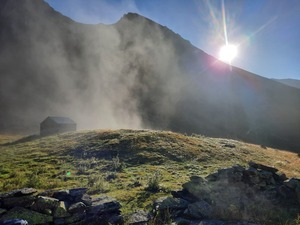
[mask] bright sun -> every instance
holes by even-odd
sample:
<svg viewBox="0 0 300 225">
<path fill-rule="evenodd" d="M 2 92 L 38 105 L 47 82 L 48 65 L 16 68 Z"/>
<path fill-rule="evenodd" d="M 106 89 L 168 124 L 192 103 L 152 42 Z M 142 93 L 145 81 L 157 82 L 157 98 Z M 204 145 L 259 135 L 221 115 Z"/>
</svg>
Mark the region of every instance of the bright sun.
<svg viewBox="0 0 300 225">
<path fill-rule="evenodd" d="M 224 46 L 220 49 L 219 54 L 219 60 L 221 60 L 228 63 L 231 63 L 234 58 L 236 57 L 238 52 L 237 51 L 237 46 L 229 44 Z"/>
</svg>

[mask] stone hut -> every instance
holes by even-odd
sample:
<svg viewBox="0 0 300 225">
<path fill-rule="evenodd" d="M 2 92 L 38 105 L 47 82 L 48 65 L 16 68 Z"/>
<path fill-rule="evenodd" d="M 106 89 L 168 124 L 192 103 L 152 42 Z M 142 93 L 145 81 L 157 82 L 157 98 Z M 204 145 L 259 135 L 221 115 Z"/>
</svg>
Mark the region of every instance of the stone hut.
<svg viewBox="0 0 300 225">
<path fill-rule="evenodd" d="M 50 116 L 41 122 L 40 127 L 40 134 L 41 136 L 45 136 L 60 133 L 76 131 L 76 123 L 71 119 L 67 117 L 50 117 Z"/>
</svg>

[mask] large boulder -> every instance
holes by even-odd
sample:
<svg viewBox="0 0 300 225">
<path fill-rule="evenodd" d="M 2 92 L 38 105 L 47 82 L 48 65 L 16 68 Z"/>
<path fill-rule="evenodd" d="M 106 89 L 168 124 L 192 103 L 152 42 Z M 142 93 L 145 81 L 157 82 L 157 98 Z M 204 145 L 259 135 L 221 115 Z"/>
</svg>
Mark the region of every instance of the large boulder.
<svg viewBox="0 0 300 225">
<path fill-rule="evenodd" d="M 212 206 L 210 204 L 203 200 L 201 200 L 199 201 L 188 205 L 188 209 L 185 212 L 185 216 L 186 214 L 189 218 L 190 217 L 197 219 L 203 219 L 211 217 L 213 210 Z"/>
<path fill-rule="evenodd" d="M 156 200 L 155 199 L 154 206 L 156 210 L 173 209 L 184 209 L 188 207 L 189 203 L 189 202 L 183 199 L 177 198 L 167 197 L 163 197 Z"/>
<path fill-rule="evenodd" d="M 127 216 L 126 224 L 131 225 L 147 225 L 149 220 L 150 220 L 151 216 L 149 215 L 150 214 L 144 211 L 140 210 L 138 211 L 137 211 Z"/>
<path fill-rule="evenodd" d="M 209 185 L 207 181 L 203 178 L 198 176 L 192 176 L 191 178 L 190 176 L 190 181 L 182 185 L 183 186 L 183 190 L 185 190 L 195 197 L 195 199 L 202 200 L 209 199 L 210 197 L 211 190 Z"/>
<path fill-rule="evenodd" d="M 3 221 L 13 219 L 22 219 L 28 221 L 29 224 L 32 225 L 46 224 L 47 223 L 53 222 L 53 217 L 48 215 L 43 214 L 35 211 L 24 208 L 19 207 L 15 207 L 9 211 L 0 218 L 0 221 Z"/>
<path fill-rule="evenodd" d="M 113 198 L 112 198 L 108 196 L 102 196 L 92 200 L 92 206 L 89 207 L 88 213 L 96 215 L 100 215 L 106 213 L 119 212 L 119 210 L 121 207 L 120 203 Z"/>
</svg>

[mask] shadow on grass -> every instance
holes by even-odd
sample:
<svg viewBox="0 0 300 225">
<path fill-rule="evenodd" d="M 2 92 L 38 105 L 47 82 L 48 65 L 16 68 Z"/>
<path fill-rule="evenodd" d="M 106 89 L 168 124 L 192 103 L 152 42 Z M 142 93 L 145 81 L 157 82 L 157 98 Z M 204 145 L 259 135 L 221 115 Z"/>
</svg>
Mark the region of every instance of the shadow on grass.
<svg viewBox="0 0 300 225">
<path fill-rule="evenodd" d="M 24 137 L 15 141 L 2 144 L 0 145 L 3 146 L 7 146 L 23 143 L 33 141 L 40 138 L 40 135 L 30 135 L 25 137 Z"/>
</svg>

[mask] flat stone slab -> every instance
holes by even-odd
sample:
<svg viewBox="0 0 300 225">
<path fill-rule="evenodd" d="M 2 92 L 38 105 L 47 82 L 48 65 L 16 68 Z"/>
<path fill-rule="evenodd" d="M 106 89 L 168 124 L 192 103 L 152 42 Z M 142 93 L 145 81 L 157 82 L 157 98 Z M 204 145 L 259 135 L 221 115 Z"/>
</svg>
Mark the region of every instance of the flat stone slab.
<svg viewBox="0 0 300 225">
<path fill-rule="evenodd" d="M 0 198 L 13 197 L 17 197 L 26 195 L 30 195 L 36 193 L 37 191 L 36 189 L 32 188 L 22 188 L 24 189 L 19 189 L 4 193 L 0 194 Z"/>
<path fill-rule="evenodd" d="M 13 219 L 22 219 L 27 221 L 29 223 L 27 224 L 33 225 L 44 224 L 52 222 L 53 220 L 52 216 L 47 215 L 40 213 L 27 209 L 19 207 L 16 207 L 14 208 L 3 215 L 0 219 L 1 221 Z"/>
</svg>

